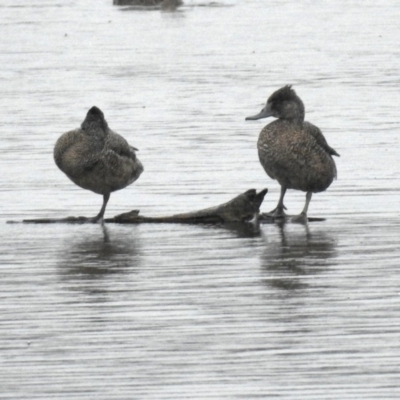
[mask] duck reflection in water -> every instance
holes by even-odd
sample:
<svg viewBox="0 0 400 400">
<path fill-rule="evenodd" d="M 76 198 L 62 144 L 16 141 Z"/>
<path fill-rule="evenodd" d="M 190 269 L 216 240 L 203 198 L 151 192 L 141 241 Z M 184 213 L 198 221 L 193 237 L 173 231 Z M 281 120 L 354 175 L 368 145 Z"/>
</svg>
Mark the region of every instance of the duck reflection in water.
<svg viewBox="0 0 400 400">
<path fill-rule="evenodd" d="M 332 264 L 332 259 L 336 257 L 336 239 L 330 235 L 323 229 L 311 231 L 308 225 L 287 224 L 282 221 L 280 224 L 270 227 L 276 231 L 275 235 L 269 233 L 265 235 L 265 249 L 262 256 L 262 266 L 266 275 L 265 283 L 275 288 L 282 289 L 286 291 L 293 291 L 306 288 L 309 286 L 305 277 L 310 275 L 314 275 L 325 271 L 328 266 Z"/>
<path fill-rule="evenodd" d="M 118 232 L 110 232 L 104 225 L 101 236 L 98 230 L 93 230 L 92 235 L 86 235 L 82 240 L 82 236 L 68 240 L 65 247 L 60 255 L 58 272 L 61 280 L 66 284 L 68 288 L 74 291 L 81 291 L 91 294 L 107 293 L 110 289 L 110 275 L 122 275 L 130 273 L 138 268 L 140 256 L 139 258 L 138 242 L 133 230 L 123 229 L 118 229 Z"/>
</svg>

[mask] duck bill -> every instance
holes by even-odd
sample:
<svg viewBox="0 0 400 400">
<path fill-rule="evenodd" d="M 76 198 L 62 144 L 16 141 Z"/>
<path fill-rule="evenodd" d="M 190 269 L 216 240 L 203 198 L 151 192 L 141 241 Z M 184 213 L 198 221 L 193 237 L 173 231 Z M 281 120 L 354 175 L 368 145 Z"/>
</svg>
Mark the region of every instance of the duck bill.
<svg viewBox="0 0 400 400">
<path fill-rule="evenodd" d="M 273 114 L 269 104 L 267 104 L 261 111 L 261 112 L 256 115 L 247 117 L 246 116 L 245 120 L 256 120 L 273 116 Z"/>
</svg>

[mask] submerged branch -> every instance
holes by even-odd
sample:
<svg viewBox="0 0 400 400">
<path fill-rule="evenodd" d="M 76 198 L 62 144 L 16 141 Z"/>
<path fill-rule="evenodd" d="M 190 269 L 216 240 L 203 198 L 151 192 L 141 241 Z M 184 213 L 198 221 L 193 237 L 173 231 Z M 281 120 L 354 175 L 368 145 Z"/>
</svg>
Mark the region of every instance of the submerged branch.
<svg viewBox="0 0 400 400">
<path fill-rule="evenodd" d="M 140 216 L 138 210 L 134 210 L 129 212 L 118 215 L 113 218 L 107 218 L 104 222 L 111 223 L 127 224 L 150 223 L 188 223 L 192 224 L 205 223 L 211 224 L 213 223 L 236 222 L 248 222 L 258 216 L 261 205 L 268 190 L 263 188 L 259 193 L 254 189 L 250 189 L 227 202 L 217 206 L 191 212 L 177 214 L 169 216 L 153 217 Z M 69 217 L 60 219 L 27 219 L 22 221 L 25 223 L 34 223 L 38 224 L 53 223 L 81 224 L 90 222 L 90 219 L 83 217 Z"/>
</svg>

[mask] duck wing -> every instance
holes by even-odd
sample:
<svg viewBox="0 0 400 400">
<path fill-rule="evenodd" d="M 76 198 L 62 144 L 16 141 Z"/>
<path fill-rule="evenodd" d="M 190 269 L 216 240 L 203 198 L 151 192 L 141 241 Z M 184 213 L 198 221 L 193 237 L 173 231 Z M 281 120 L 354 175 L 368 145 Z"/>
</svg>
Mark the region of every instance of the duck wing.
<svg viewBox="0 0 400 400">
<path fill-rule="evenodd" d="M 54 159 L 57 166 L 72 179 L 80 176 L 86 172 L 94 169 L 99 161 L 99 157 L 103 144 L 101 140 L 93 140 L 85 134 L 82 129 L 79 128 L 65 133 L 58 139 L 54 148 Z"/>
<path fill-rule="evenodd" d="M 136 159 L 136 155 L 135 151 L 139 150 L 134 147 L 129 145 L 125 138 L 115 132 L 110 130 L 107 136 L 105 145 L 105 149 L 113 152 L 122 157 L 126 157 L 130 158 L 134 160 Z"/>
<path fill-rule="evenodd" d="M 340 155 L 333 148 L 329 146 L 325 138 L 320 129 L 316 126 L 309 122 L 305 121 L 303 125 L 304 129 L 310 134 L 314 137 L 317 142 L 328 154 L 340 157 Z"/>
</svg>

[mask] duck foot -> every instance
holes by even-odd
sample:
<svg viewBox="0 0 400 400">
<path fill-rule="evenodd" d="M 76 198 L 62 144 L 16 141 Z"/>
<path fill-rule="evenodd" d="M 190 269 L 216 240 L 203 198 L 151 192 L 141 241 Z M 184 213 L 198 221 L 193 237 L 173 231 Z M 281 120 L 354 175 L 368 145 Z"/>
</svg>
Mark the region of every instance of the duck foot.
<svg viewBox="0 0 400 400">
<path fill-rule="evenodd" d="M 268 218 L 277 219 L 285 219 L 289 216 L 283 211 L 287 209 L 283 204 L 282 206 L 278 206 L 274 209 L 269 212 L 265 213 L 262 213 L 262 215 Z"/>
<path fill-rule="evenodd" d="M 69 219 L 76 220 L 78 224 L 79 223 L 91 223 L 95 224 L 99 223 L 102 225 L 104 225 L 104 219 L 103 214 L 99 214 L 94 217 L 82 217 L 84 216 L 76 217 L 68 217 Z"/>
<path fill-rule="evenodd" d="M 277 223 L 284 222 L 289 222 L 291 217 L 284 213 L 276 214 L 269 212 L 267 213 L 260 213 L 258 218 L 259 222 L 270 222 L 272 223 L 277 222 Z"/>
<path fill-rule="evenodd" d="M 305 224 L 309 221 L 308 220 L 307 214 L 302 212 L 302 213 L 299 214 L 294 216 L 291 216 L 289 220 L 294 223 Z"/>
<path fill-rule="evenodd" d="M 284 214 L 284 216 L 275 217 L 269 213 L 261 213 L 259 217 L 259 221 L 262 223 L 300 223 L 304 224 L 308 222 L 319 222 L 327 220 L 324 218 L 313 217 L 309 217 L 306 215 L 292 215 Z"/>
</svg>

